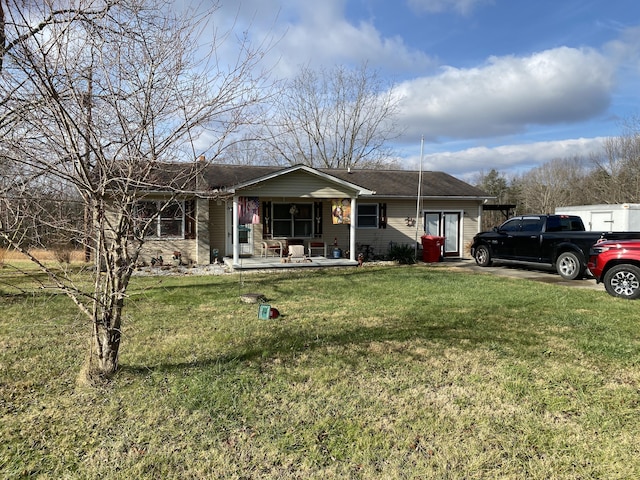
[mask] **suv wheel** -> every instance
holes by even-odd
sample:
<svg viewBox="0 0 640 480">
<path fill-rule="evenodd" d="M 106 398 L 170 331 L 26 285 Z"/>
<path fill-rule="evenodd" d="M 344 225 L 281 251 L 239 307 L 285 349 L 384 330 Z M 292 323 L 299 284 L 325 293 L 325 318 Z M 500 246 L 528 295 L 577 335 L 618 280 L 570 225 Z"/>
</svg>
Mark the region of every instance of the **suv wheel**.
<svg viewBox="0 0 640 480">
<path fill-rule="evenodd" d="M 634 265 L 628 264 L 622 264 L 612 267 L 605 275 L 603 281 L 606 291 L 612 296 L 630 299 L 636 299 L 640 297 L 640 268 Z"/>
<path fill-rule="evenodd" d="M 480 266 L 485 267 L 490 266 L 492 262 L 489 248 L 485 245 L 479 245 L 475 250 L 475 255 L 474 255 L 476 263 Z"/>
<path fill-rule="evenodd" d="M 573 252 L 565 252 L 560 254 L 556 262 L 556 269 L 559 275 L 566 280 L 574 280 L 582 276 L 584 268 L 577 254 Z"/>
</svg>

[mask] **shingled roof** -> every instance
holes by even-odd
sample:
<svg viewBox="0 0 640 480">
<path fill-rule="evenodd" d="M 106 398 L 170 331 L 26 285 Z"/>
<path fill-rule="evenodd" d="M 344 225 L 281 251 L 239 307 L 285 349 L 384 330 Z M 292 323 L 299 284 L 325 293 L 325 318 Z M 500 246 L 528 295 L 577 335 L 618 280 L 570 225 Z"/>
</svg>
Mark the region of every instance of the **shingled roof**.
<svg viewBox="0 0 640 480">
<path fill-rule="evenodd" d="M 406 170 L 340 169 L 315 169 L 319 172 L 375 192 L 376 197 L 415 198 L 417 191 L 419 172 Z M 216 192 L 234 190 L 237 186 L 303 166 L 263 166 L 216 164 L 203 164 L 197 165 L 201 168 L 200 173 L 199 190 L 218 191 Z M 425 171 L 422 175 L 421 193 L 425 198 L 434 197 L 463 197 L 486 198 L 490 196 L 482 190 L 443 172 Z M 161 181 L 161 177 L 166 177 L 164 181 L 166 185 L 174 184 L 181 170 L 193 172 L 193 164 L 158 164 L 156 181 Z"/>
<path fill-rule="evenodd" d="M 363 169 L 355 170 L 320 170 L 326 173 L 376 192 L 376 196 L 383 197 L 405 197 L 416 198 L 420 173 L 416 171 L 404 170 L 375 170 Z M 421 195 L 425 197 L 478 197 L 482 198 L 489 197 L 487 193 L 444 172 L 427 171 L 422 173 Z"/>
</svg>

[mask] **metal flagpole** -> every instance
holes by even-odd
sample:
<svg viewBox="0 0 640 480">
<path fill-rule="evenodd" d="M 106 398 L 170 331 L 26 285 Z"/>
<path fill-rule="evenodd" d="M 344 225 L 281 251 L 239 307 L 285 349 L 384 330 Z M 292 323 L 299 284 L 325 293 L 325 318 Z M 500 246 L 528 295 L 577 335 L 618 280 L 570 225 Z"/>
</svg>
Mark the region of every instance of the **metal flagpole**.
<svg viewBox="0 0 640 480">
<path fill-rule="evenodd" d="M 418 234 L 421 221 L 419 220 L 420 216 L 421 198 L 422 176 L 423 156 L 424 140 L 424 136 L 421 137 L 420 159 L 420 163 L 417 194 L 416 211 L 415 221 L 416 225 L 415 238 L 415 247 L 414 256 L 417 261 L 418 243 Z"/>
</svg>

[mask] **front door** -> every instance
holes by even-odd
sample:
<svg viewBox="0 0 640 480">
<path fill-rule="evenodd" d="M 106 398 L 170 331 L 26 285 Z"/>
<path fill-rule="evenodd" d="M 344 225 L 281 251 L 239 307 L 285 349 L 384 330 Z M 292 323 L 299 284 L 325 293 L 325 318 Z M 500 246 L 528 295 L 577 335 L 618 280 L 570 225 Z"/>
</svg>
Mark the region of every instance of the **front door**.
<svg viewBox="0 0 640 480">
<path fill-rule="evenodd" d="M 441 236 L 445 237 L 444 246 L 444 255 L 452 257 L 460 256 L 460 244 L 461 216 L 461 212 L 424 212 L 425 235 Z"/>
</svg>

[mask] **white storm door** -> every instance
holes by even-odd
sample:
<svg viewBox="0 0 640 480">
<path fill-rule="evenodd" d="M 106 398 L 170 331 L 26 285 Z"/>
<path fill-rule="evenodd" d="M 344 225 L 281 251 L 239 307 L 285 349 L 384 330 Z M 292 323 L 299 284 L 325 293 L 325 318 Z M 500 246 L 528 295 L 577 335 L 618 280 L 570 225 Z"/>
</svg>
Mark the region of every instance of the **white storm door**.
<svg viewBox="0 0 640 480">
<path fill-rule="evenodd" d="M 446 212 L 443 214 L 444 220 L 444 235 L 445 239 L 444 246 L 444 254 L 451 256 L 460 256 L 460 212 Z"/>
<path fill-rule="evenodd" d="M 436 213 L 431 212 L 431 213 L 424 213 L 425 229 L 425 235 L 440 236 L 440 213 Z"/>
</svg>

